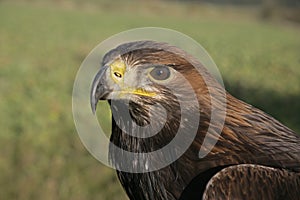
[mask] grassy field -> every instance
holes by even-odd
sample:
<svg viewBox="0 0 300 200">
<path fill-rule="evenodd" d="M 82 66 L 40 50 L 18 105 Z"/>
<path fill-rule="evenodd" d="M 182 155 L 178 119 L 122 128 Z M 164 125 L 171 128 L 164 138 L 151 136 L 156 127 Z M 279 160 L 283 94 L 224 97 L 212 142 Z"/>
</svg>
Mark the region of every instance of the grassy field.
<svg viewBox="0 0 300 200">
<path fill-rule="evenodd" d="M 76 132 L 72 117 L 71 103 L 73 82 L 81 63 L 87 54 L 100 42 L 113 34 L 135 27 L 156 26 L 178 30 L 192 37 L 205 47 L 217 64 L 223 76 L 226 86 L 231 93 L 271 114 L 296 131 L 300 133 L 300 57 L 300 30 L 299 26 L 280 22 L 262 22 L 256 17 L 256 13 L 243 8 L 215 7 L 208 5 L 174 4 L 156 1 L 152 3 L 129 1 L 113 1 L 76 1 L 58 0 L 46 2 L 0 1 L 0 131 L 0 145 L 1 149 L 0 164 L 0 199 L 71 199 L 76 200 L 89 199 L 112 200 L 127 199 L 117 180 L 113 170 L 104 166 L 92 157 L 84 148 Z"/>
</svg>

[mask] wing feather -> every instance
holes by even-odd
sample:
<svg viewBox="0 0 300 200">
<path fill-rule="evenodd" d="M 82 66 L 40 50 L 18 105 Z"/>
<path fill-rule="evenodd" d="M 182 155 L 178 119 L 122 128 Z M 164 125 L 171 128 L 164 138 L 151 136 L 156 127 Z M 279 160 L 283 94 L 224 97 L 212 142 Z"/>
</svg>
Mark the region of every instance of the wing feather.
<svg viewBox="0 0 300 200">
<path fill-rule="evenodd" d="M 203 200 L 214 199 L 251 199 L 255 200 L 260 199 L 268 199 L 279 200 L 283 199 L 288 200 L 295 200 L 300 199 L 300 174 L 283 169 L 279 169 L 275 168 L 258 165 L 248 164 L 242 164 L 225 168 L 217 173 L 211 178 L 206 187 L 205 191 L 203 195 Z"/>
</svg>

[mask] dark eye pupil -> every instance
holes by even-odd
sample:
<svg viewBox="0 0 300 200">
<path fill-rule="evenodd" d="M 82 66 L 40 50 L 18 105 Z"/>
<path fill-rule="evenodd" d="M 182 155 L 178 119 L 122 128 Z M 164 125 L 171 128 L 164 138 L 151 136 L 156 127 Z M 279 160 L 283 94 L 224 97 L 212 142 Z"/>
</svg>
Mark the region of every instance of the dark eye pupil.
<svg viewBox="0 0 300 200">
<path fill-rule="evenodd" d="M 159 67 L 155 67 L 150 73 L 150 74 L 154 79 L 159 80 L 165 80 L 170 77 L 170 72 L 168 67 L 160 66 Z"/>
<path fill-rule="evenodd" d="M 160 76 L 164 74 L 164 71 L 162 70 L 155 70 L 157 71 L 156 74 L 158 76 Z"/>
</svg>

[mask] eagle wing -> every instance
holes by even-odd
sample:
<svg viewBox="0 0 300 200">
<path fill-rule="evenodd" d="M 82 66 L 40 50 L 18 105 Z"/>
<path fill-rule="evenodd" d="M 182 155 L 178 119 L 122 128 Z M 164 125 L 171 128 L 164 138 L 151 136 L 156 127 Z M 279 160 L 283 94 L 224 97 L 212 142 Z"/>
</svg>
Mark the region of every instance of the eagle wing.
<svg viewBox="0 0 300 200">
<path fill-rule="evenodd" d="M 289 199 L 293 200 L 300 199 L 300 174 L 283 169 L 268 167 L 260 165 L 246 164 L 239 164 L 241 165 L 236 165 L 225 168 L 214 175 L 210 180 L 207 185 L 203 195 L 203 200 L 214 199 L 257 199 L 272 199 L 277 200 L 284 199 Z"/>
</svg>

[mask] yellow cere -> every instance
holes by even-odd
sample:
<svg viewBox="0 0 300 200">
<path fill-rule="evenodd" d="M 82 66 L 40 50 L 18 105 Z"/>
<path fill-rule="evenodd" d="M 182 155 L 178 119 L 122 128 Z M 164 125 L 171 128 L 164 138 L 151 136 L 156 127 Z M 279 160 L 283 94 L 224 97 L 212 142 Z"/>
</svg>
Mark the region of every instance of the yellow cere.
<svg viewBox="0 0 300 200">
<path fill-rule="evenodd" d="M 119 94 L 120 96 L 120 97 L 127 94 L 134 94 L 143 96 L 152 97 L 156 95 L 157 94 L 153 92 L 149 92 L 140 88 L 137 89 L 125 87 L 124 84 L 123 79 L 126 69 L 126 64 L 120 59 L 118 59 L 116 60 L 110 64 L 111 72 L 111 77 L 114 81 L 114 82 L 118 84 L 122 90 Z"/>
<path fill-rule="evenodd" d="M 111 68 L 111 76 L 113 80 L 117 83 L 121 83 L 119 82 L 124 79 L 123 78 L 126 68 L 126 64 L 120 59 L 115 60 L 110 66 Z M 122 76 L 118 78 L 117 78 L 114 74 L 116 73 L 120 75 Z"/>
</svg>

